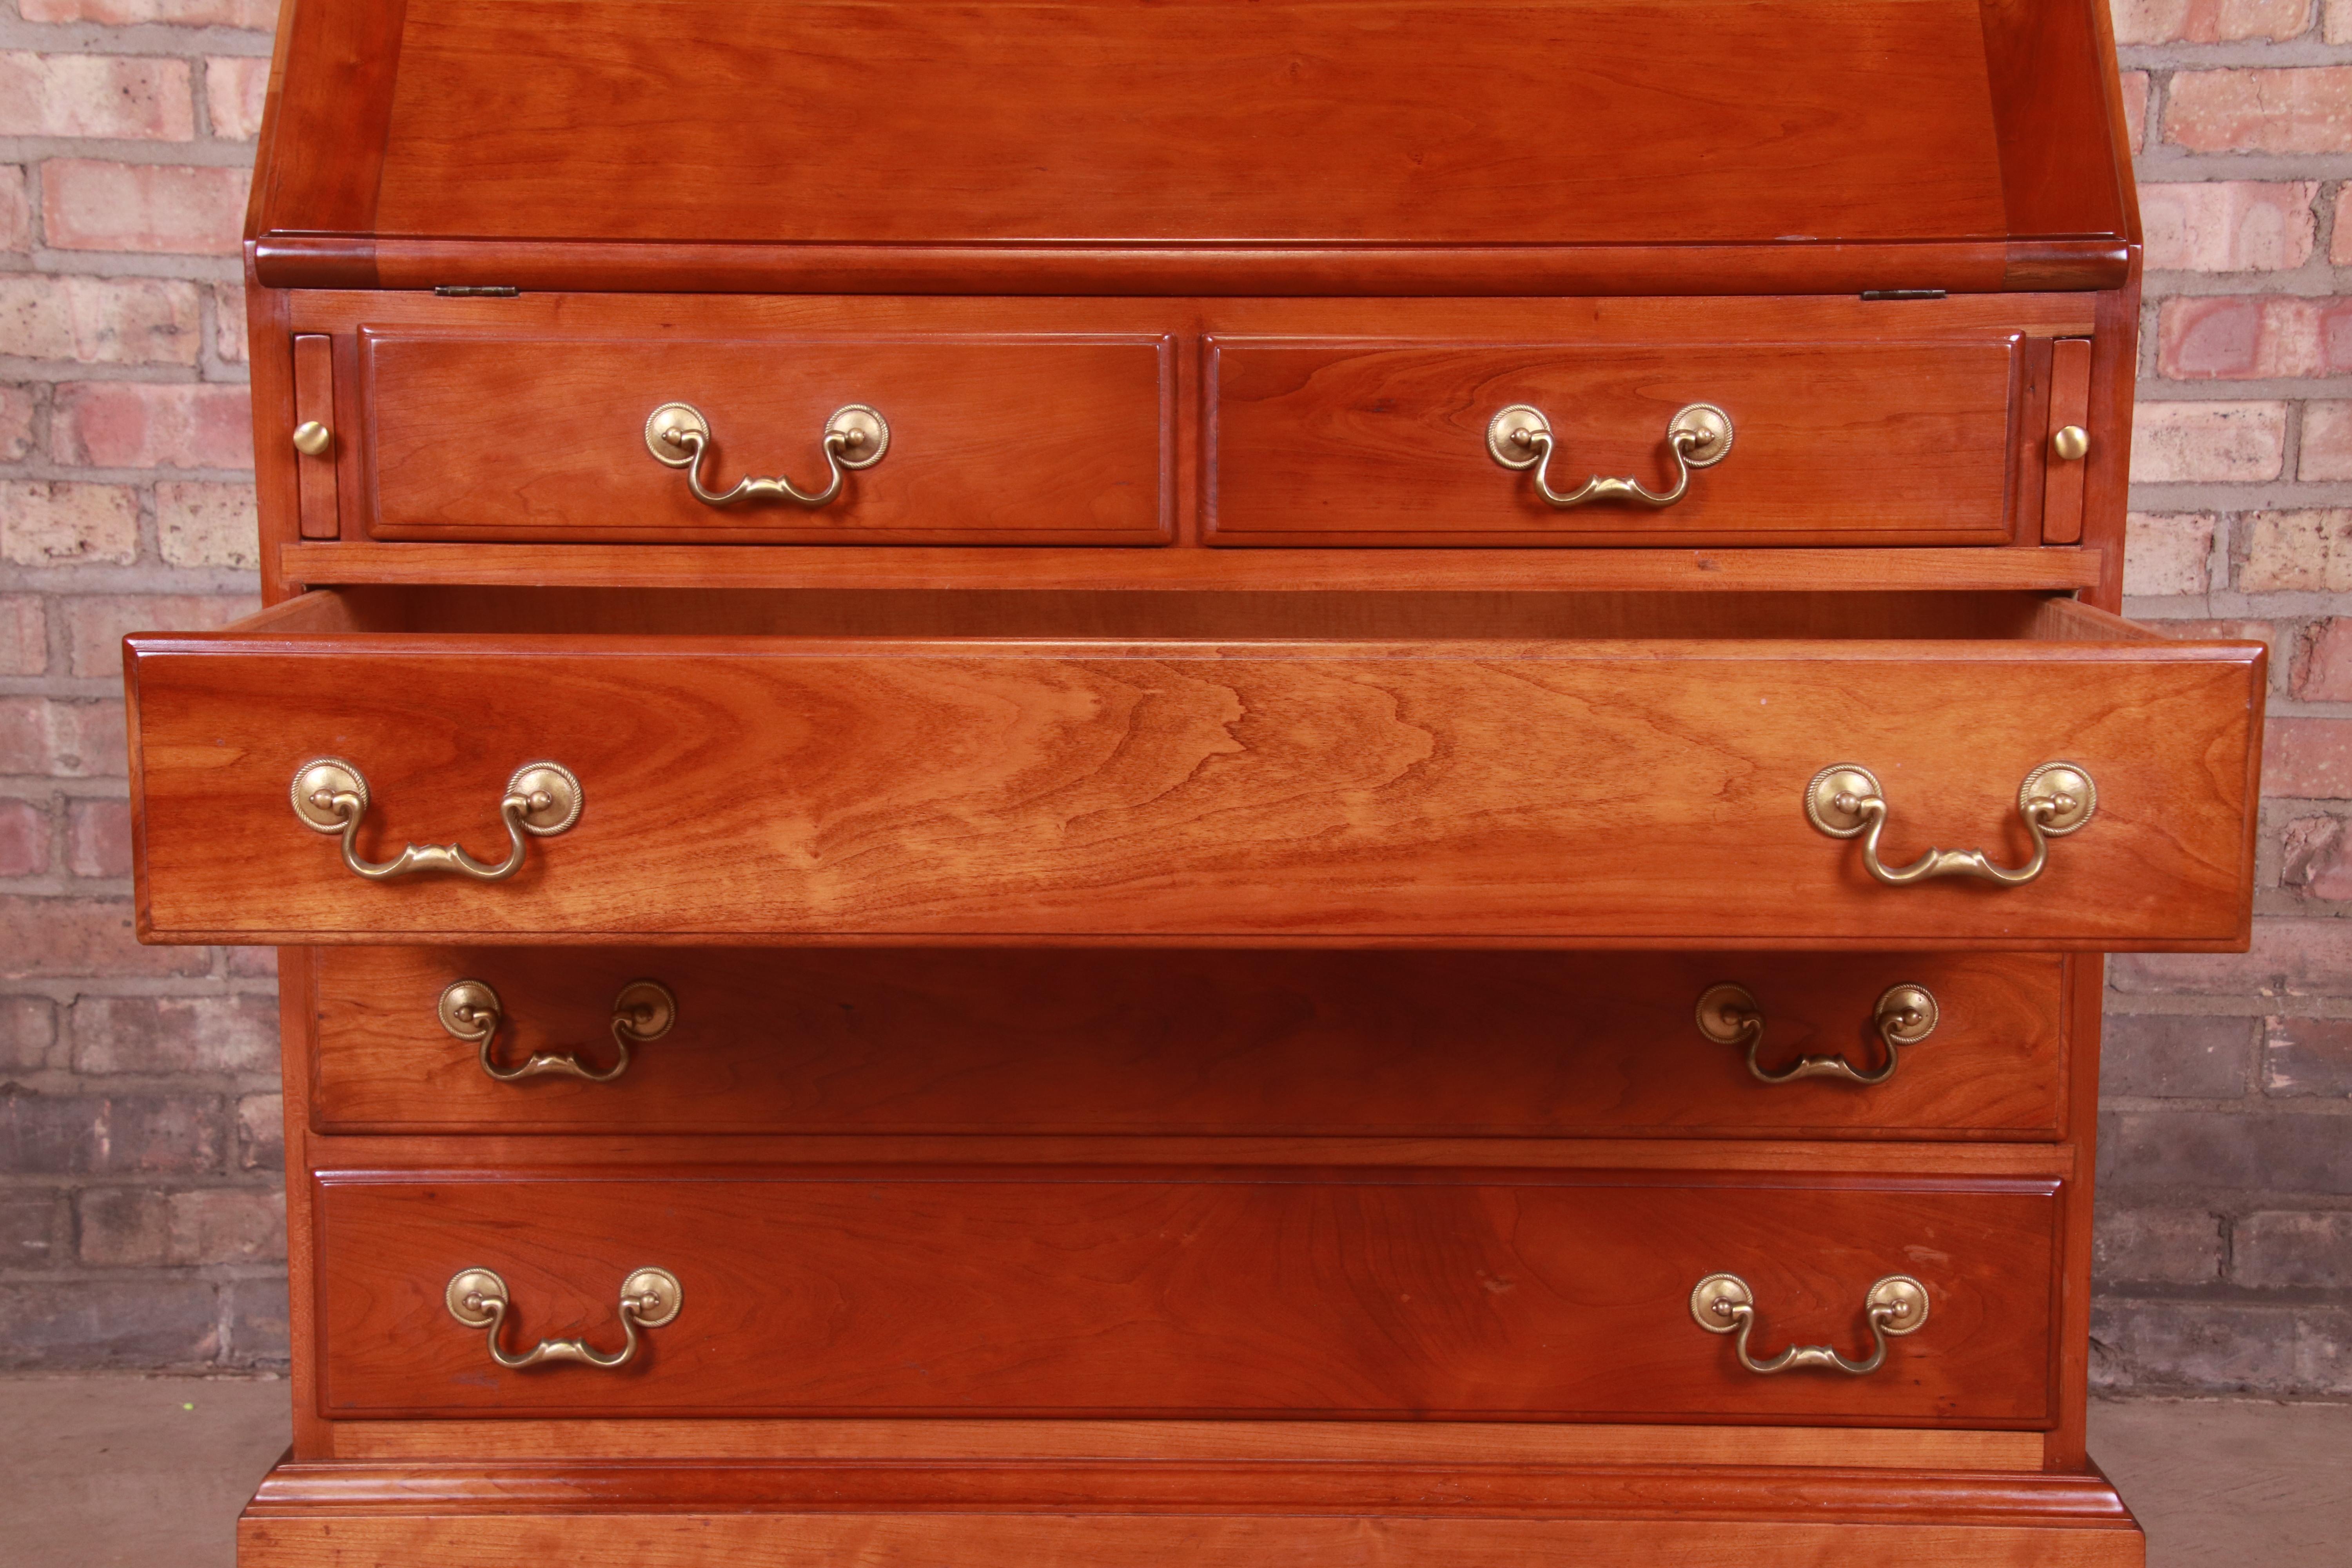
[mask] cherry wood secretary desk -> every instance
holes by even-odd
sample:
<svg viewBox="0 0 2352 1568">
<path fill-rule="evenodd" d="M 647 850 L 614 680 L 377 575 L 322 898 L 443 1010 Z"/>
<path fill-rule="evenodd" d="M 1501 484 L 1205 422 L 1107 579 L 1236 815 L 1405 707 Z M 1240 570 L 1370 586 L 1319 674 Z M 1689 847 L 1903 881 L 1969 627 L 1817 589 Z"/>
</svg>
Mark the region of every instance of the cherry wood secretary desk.
<svg viewBox="0 0 2352 1568">
<path fill-rule="evenodd" d="M 142 937 L 282 944 L 296 1439 L 242 1520 L 246 1568 L 744 1563 L 772 1568 L 1302 1568 L 2138 1564 L 2141 1535 L 2084 1449 L 2091 1166 L 2103 952 L 2245 946 L 2264 668 L 2259 645 L 2168 641 L 2117 619 L 2139 245 L 2105 5 L 2090 0 L 291 0 L 279 37 L 247 250 L 267 609 L 225 632 L 129 638 Z"/>
</svg>

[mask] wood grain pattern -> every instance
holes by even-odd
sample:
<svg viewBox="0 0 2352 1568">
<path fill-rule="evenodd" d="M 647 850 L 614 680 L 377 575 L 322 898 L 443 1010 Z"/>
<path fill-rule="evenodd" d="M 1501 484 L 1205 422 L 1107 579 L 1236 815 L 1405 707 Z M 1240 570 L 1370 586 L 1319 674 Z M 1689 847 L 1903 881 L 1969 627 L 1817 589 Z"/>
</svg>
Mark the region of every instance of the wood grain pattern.
<svg viewBox="0 0 2352 1568">
<path fill-rule="evenodd" d="M 2122 624 L 2057 604 L 2029 624 L 2072 641 L 1888 642 L 1829 636 L 1686 640 L 1175 643 L 730 637 L 707 615 L 697 637 L 568 635 L 541 621 L 529 631 L 132 637 L 142 933 L 164 941 L 542 939 L 1513 940 L 1667 945 L 2233 946 L 2245 941 L 2251 868 L 2251 762 L 2264 656 L 2259 646 L 2147 641 Z M 363 886 L 285 808 L 286 780 L 320 754 L 357 761 L 376 790 L 365 847 L 480 837 L 506 776 L 523 761 L 552 755 L 584 779 L 589 805 L 579 827 L 538 845 L 520 876 L 492 888 L 435 878 Z M 2087 766 L 2101 786 L 2100 814 L 2030 887 L 1876 886 L 1852 847 L 1814 832 L 1799 808 L 1804 783 L 1829 762 L 1864 762 L 1895 792 L 1889 853 L 1905 858 L 1955 836 L 2021 859 L 2013 795 L 2030 768 L 2060 756 Z M 1799 612 L 1826 631 L 1874 626 L 1893 606 L 1835 595 Z M 1594 595 L 1592 625 L 1656 629 L 1665 610 Z M 427 623 L 447 595 L 391 601 Z M 1707 602 L 1717 632 L 1737 625 L 1730 598 Z M 1580 611 L 1571 597 L 1552 605 L 1565 631 Z"/>
<path fill-rule="evenodd" d="M 932 1568 L 946 1560 L 972 1568 L 1087 1568 L 1108 1561 L 1151 1562 L 1181 1541 L 1184 1563 L 1196 1568 L 1259 1568 L 1271 1560 L 1308 1568 L 1409 1568 L 1433 1561 L 1465 1558 L 1497 1568 L 1656 1568 L 1660 1563 L 1730 1559 L 1756 1568 L 1815 1568 L 1849 1559 L 1966 1564 L 1966 1568 L 2145 1568 L 2144 1541 L 2135 1527 L 2106 1524 L 1852 1521 L 1819 1510 L 1810 1521 L 1707 1518 L 1496 1519 L 1409 1513 L 1319 1517 L 1270 1513 L 1237 1518 L 1194 1514 L 1178 1527 L 1159 1514 L 948 1513 L 933 1510 L 778 1513 L 678 1510 L 621 1515 L 560 1511 L 454 1514 L 443 1504 L 375 1514 L 325 1502 L 247 1511 L 237 1529 L 241 1568 L 413 1568 L 415 1563 L 460 1560 L 487 1568 L 520 1568 L 558 1559 L 577 1568 L 703 1568 L 715 1560 L 742 1568 Z"/>
<path fill-rule="evenodd" d="M 991 1419 L 676 1420 L 591 1418 L 576 1420 L 470 1419 L 339 1422 L 336 1456 L 348 1460 L 951 1460 L 1089 1459 L 1461 1464 L 1729 1465 L 1974 1471 L 2040 1471 L 2044 1438 L 2034 1432 L 1921 1428 L 1658 1426 L 1613 1423 L 1213 1421 L 1048 1421 Z"/>
<path fill-rule="evenodd" d="M 1159 543 L 1174 531 L 1174 343 L 1168 336 L 1101 340 L 965 333 L 909 340 L 843 335 L 711 339 L 652 317 L 642 336 L 623 341 L 530 336 L 509 331 L 362 331 L 359 356 L 367 405 L 369 532 L 377 539 L 637 540 L 891 543 Z M 646 416 L 673 400 L 699 407 L 714 430 L 704 482 L 723 491 L 743 474 L 783 474 L 809 491 L 824 488 L 821 435 L 833 410 L 852 402 L 872 405 L 890 423 L 891 443 L 879 464 L 848 477 L 843 495 L 821 510 L 755 501 L 717 510 L 693 499 L 682 472 L 656 461 L 644 444 Z M 496 439 L 453 437 L 453 410 L 497 409 Z"/>
<path fill-rule="evenodd" d="M 2094 345 L 2088 340 L 2068 339 L 2053 342 L 2046 426 L 2040 442 L 2043 451 L 2044 488 L 2042 536 L 2046 544 L 2074 544 L 2082 539 L 2084 524 L 2084 463 L 2082 459 L 2063 460 L 2049 449 L 2059 429 L 2068 426 L 2088 427 Z"/>
<path fill-rule="evenodd" d="M 343 429 L 335 406 L 332 339 L 326 334 L 304 333 L 293 338 L 295 423 L 316 422 L 337 433 Z M 298 452 L 295 458 L 299 497 L 299 536 L 306 540 L 333 540 L 340 532 L 335 453 L 331 447 L 318 456 Z"/>
<path fill-rule="evenodd" d="M 765 1177 L 651 1173 L 629 1179 L 328 1173 L 318 1178 L 323 1415 L 688 1414 L 1652 1417 L 1748 1421 L 1857 1418 L 1918 1426 L 2045 1426 L 2056 1184 L 1790 1176 L 1760 1189 L 1732 1177 L 1419 1173 L 989 1173 L 881 1168 Z M 679 1276 L 688 1306 L 625 1374 L 499 1373 L 478 1333 L 448 1320 L 440 1293 L 458 1268 L 489 1266 L 511 1287 L 513 1342 L 582 1332 L 609 1340 L 618 1279 L 652 1260 Z M 1763 1346 L 1862 1338 L 1860 1295 L 1884 1273 L 1914 1273 L 1931 1291 L 1934 1316 L 1870 1377 L 1756 1377 L 1688 1317 L 1692 1284 L 1718 1269 L 1738 1273 L 1757 1289 Z"/>
<path fill-rule="evenodd" d="M 1209 483 L 1204 498 L 1206 538 L 1215 543 L 1896 543 L 1990 544 L 2009 542 L 2010 425 L 2019 340 L 2012 332 L 1968 342 L 1686 342 L 1517 341 L 1506 343 L 1341 342 L 1208 339 Z M 1557 444 L 1550 482 L 1571 490 L 1591 472 L 1633 478 L 1656 491 L 1674 483 L 1664 431 L 1676 410 L 1700 401 L 1721 406 L 1733 420 L 1736 439 L 1723 462 L 1695 474 L 1683 499 L 1664 510 L 1611 502 L 1559 511 L 1539 500 L 1529 475 L 1503 468 L 1486 450 L 1486 425 L 1504 406 L 1530 404 L 1550 416 Z"/>
<path fill-rule="evenodd" d="M 2060 958 L 2020 955 L 1636 955 L 965 952 L 751 953 L 685 950 L 344 948 L 317 951 L 315 1116 L 324 1132 L 499 1130 L 513 1132 L 1504 1137 L 1712 1135 L 1732 1138 L 1972 1136 L 2054 1140 L 2061 1114 Z M 436 1021 L 436 996 L 460 977 L 491 984 L 504 1006 L 501 1060 L 548 1049 L 610 1060 L 609 1005 L 623 984 L 656 976 L 680 999 L 677 1026 L 608 1086 L 560 1078 L 499 1084 Z M 1842 1053 L 1873 1069 L 1885 1057 L 1870 1021 L 1878 996 L 1893 984 L 1923 984 L 1939 999 L 1942 1022 L 1885 1084 L 1868 1088 L 1815 1079 L 1768 1087 L 1748 1074 L 1742 1051 L 1707 1042 L 1692 1022 L 1696 996 L 1719 981 L 1747 984 L 1769 1017 L 1765 1065 L 1776 1070 L 1806 1052 Z"/>
</svg>

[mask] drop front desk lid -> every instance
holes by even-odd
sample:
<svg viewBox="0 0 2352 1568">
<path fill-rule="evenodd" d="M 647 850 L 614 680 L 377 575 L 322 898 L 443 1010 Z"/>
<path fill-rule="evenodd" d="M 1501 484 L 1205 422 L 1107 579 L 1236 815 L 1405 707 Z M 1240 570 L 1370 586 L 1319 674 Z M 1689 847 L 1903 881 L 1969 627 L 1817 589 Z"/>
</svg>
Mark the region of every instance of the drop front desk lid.
<svg viewBox="0 0 2352 1568">
<path fill-rule="evenodd" d="M 259 281 L 277 286 L 1202 293 L 1759 292 L 2095 288 L 2122 283 L 2136 234 L 2104 0 L 292 0 L 283 26 L 249 228 Z"/>
</svg>

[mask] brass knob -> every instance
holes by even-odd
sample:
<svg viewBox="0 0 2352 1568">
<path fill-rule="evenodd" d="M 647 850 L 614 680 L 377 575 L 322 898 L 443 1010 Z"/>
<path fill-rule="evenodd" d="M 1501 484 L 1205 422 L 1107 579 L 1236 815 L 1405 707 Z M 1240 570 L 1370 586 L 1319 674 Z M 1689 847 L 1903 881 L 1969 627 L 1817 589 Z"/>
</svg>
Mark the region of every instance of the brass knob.
<svg viewBox="0 0 2352 1568">
<path fill-rule="evenodd" d="M 292 443 L 298 451 L 305 456 L 323 457 L 331 450 L 333 443 L 332 433 L 327 426 L 318 421 L 307 421 L 299 425 L 292 433 Z"/>
<path fill-rule="evenodd" d="M 2052 435 L 2050 441 L 2052 453 L 2059 459 L 2064 461 L 2078 461 L 2085 457 L 2090 447 L 2090 439 L 2087 431 L 2079 426 L 2069 425 L 2060 428 Z"/>
</svg>

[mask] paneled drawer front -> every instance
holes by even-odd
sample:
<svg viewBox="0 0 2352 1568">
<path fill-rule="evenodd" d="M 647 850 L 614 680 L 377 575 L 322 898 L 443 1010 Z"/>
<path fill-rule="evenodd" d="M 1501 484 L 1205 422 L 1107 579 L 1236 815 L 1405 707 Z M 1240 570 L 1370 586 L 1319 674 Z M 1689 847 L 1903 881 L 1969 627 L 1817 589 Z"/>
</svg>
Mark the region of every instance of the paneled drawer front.
<svg viewBox="0 0 2352 1568">
<path fill-rule="evenodd" d="M 2062 959 L 2045 954 L 1588 955 L 1528 953 L 894 952 L 351 947 L 316 952 L 314 1116 L 320 1130 L 655 1133 L 1866 1137 L 2056 1138 L 2062 1121 Z M 1923 987 L 1937 1010 L 1932 1033 L 1900 1049 L 1893 1076 L 1870 1086 L 1822 1075 L 1768 1085 L 1750 1073 L 1744 1047 L 1706 1038 L 1694 1017 L 1701 993 L 1724 983 L 1744 986 L 1763 1020 L 1759 1068 L 1785 1074 L 1805 1056 L 1836 1057 L 1872 1075 L 1887 1060 L 1876 1009 L 1892 987 Z M 442 994 L 467 981 L 488 987 L 499 1013 L 490 1061 L 508 1073 L 545 1054 L 603 1074 L 619 1063 L 612 1020 L 625 986 L 649 977 L 676 997 L 675 1023 L 656 1039 L 632 1044 L 625 1071 L 608 1083 L 555 1071 L 499 1082 L 439 1014 Z"/>
<path fill-rule="evenodd" d="M 1444 342 L 1223 337 L 1209 341 L 1207 538 L 1226 544 L 1995 544 L 2013 536 L 2012 464 L 2041 458 L 2018 452 L 2012 430 L 2022 342 L 2015 333 L 1935 341 Z M 1533 473 L 1504 467 L 1488 449 L 1489 423 L 1506 408 L 1530 406 L 1546 417 L 1554 447 L 1546 478 L 1555 493 L 1573 494 L 1591 474 L 1635 479 L 1654 495 L 1671 490 L 1678 471 L 1667 432 L 1678 411 L 1710 405 L 1729 418 L 1728 447 L 1695 449 L 1686 491 L 1664 508 L 1620 497 L 1558 510 L 1538 497 Z"/>
<path fill-rule="evenodd" d="M 359 334 L 368 533 L 378 539 L 579 541 L 693 540 L 867 543 L 1160 543 L 1173 531 L 1173 349 L 1167 336 L 745 334 L 719 341 L 652 332 L 628 340 L 418 327 L 371 329 Z M 660 462 L 647 445 L 648 416 L 672 402 L 692 405 L 708 422 L 710 448 L 699 471 L 706 489 L 723 493 L 744 476 L 782 477 L 811 494 L 828 482 L 823 439 L 831 416 L 846 405 L 868 405 L 887 426 L 880 459 L 847 473 L 835 500 L 814 509 L 767 497 L 715 508 L 692 496 L 685 470 Z"/>
<path fill-rule="evenodd" d="M 2227 947 L 2245 941 L 2263 651 L 2254 645 L 2168 644 L 2071 605 L 2033 611 L 2050 640 L 1786 637 L 1278 641 L 574 635 L 556 630 L 306 634 L 279 620 L 248 632 L 131 639 L 142 935 L 168 941 L 538 940 L 1151 940 L 1215 944 L 1380 940 L 1641 945 Z M 1988 867 L 2032 864 L 2020 783 L 2062 760 L 2095 780 L 2096 812 L 2020 887 L 1953 876 L 1888 887 L 1866 870 L 1867 841 L 1829 837 L 1807 818 L 1812 782 L 1833 763 L 1873 769 L 1886 805 L 1882 866 L 1894 868 L 1940 843 L 1982 847 Z M 352 864 L 391 862 L 408 840 L 500 854 L 500 803 L 519 767 L 543 759 L 570 768 L 583 787 L 576 823 L 520 845 L 518 875 L 492 883 L 436 870 L 363 880 L 323 826 L 353 820 Z M 369 795 L 310 792 L 364 808 L 308 826 L 288 804 L 298 772 L 341 758 Z M 1941 609 L 1909 605 L 1851 609 L 1931 626 Z"/>
<path fill-rule="evenodd" d="M 1629 1173 L 919 1173 L 870 1168 L 824 1175 L 617 1180 L 323 1174 L 317 1183 L 323 1413 L 332 1415 L 455 1413 L 1197 1415 L 1646 1416 L 1736 1421 L 1846 1418 L 1922 1425 L 2040 1426 L 2047 1420 L 2056 1184 L 2033 1181 Z M 1731 1336 L 1703 1331 L 1691 1314 L 1694 1286 L 1719 1272 L 1738 1276 L 1753 1294 L 1752 1358 L 1817 1343 L 1860 1360 L 1873 1348 L 1864 1299 L 1882 1278 L 1908 1275 L 1927 1290 L 1927 1316 L 1865 1376 L 1801 1369 L 1764 1377 L 1739 1366 Z M 510 1304 L 497 1335 L 509 1358 L 547 1339 L 579 1337 L 600 1354 L 622 1348 L 621 1281 L 647 1266 L 668 1270 L 683 1292 L 677 1318 L 645 1331 L 633 1363 L 612 1370 L 562 1363 L 509 1372 L 493 1364 L 487 1333 L 455 1319 L 445 1296 L 461 1270 L 489 1269 Z"/>
</svg>

